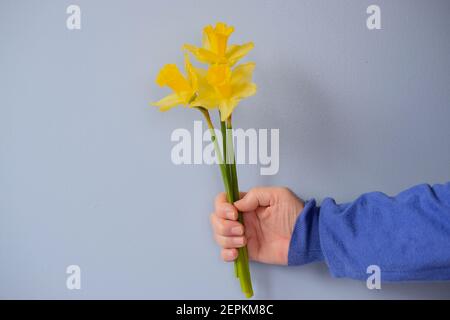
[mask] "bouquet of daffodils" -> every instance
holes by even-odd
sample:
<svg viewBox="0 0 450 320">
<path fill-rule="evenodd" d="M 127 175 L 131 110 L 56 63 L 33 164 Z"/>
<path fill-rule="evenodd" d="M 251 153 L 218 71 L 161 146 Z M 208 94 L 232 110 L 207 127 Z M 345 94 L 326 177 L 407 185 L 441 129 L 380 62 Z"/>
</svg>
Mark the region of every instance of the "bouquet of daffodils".
<svg viewBox="0 0 450 320">
<path fill-rule="evenodd" d="M 203 115 L 209 128 L 226 193 L 228 201 L 232 203 L 239 200 L 239 192 L 235 161 L 232 128 L 232 113 L 241 99 L 254 95 L 256 91 L 256 86 L 252 81 L 252 76 L 255 66 L 254 62 L 244 63 L 236 66 L 237 62 L 249 52 L 254 46 L 252 42 L 241 45 L 228 45 L 228 39 L 235 28 L 219 22 L 215 27 L 209 25 L 204 28 L 202 48 L 187 44 L 183 46 L 185 53 L 185 75 L 183 75 L 175 64 L 167 64 L 160 71 L 155 82 L 161 86 L 167 86 L 174 92 L 153 104 L 162 111 L 166 111 L 178 105 L 199 110 Z M 239 279 L 243 293 L 249 298 L 253 295 L 248 259 L 247 247 L 239 248 L 238 257 L 235 261 L 235 274 Z M 220 117 L 221 141 L 221 149 L 209 111 L 217 108 Z M 207 64 L 207 69 L 195 67 L 190 62 L 189 53 L 193 55 L 199 62 Z M 242 213 L 239 213 L 239 221 L 243 223 Z"/>
</svg>

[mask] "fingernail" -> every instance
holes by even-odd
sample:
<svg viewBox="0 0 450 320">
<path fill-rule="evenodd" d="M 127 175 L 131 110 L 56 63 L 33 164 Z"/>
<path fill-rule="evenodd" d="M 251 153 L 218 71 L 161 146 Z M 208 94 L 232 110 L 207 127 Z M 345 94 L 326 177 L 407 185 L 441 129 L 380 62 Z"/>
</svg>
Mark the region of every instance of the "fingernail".
<svg viewBox="0 0 450 320">
<path fill-rule="evenodd" d="M 231 251 L 227 252 L 227 255 L 229 259 L 231 259 L 235 258 L 235 252 L 234 251 Z"/>
<path fill-rule="evenodd" d="M 231 220 L 235 220 L 235 212 L 230 210 L 231 211 L 227 211 L 226 214 L 227 218 Z"/>
<path fill-rule="evenodd" d="M 232 234 L 235 235 L 242 235 L 243 233 L 243 228 L 240 226 L 235 226 L 237 227 L 233 227 L 231 230 Z"/>
<path fill-rule="evenodd" d="M 244 244 L 244 237 L 237 237 L 236 239 L 235 237 L 233 241 L 235 245 L 239 246 L 243 246 Z"/>
</svg>

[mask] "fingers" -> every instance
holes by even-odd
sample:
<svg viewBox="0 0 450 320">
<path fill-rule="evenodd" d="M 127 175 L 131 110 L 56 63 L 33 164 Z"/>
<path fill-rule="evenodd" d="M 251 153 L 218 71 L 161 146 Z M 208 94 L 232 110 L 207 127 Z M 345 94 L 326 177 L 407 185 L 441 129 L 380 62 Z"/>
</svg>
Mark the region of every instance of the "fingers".
<svg viewBox="0 0 450 320">
<path fill-rule="evenodd" d="M 268 206 L 272 203 L 273 197 L 273 188 L 257 187 L 258 188 L 253 188 L 245 194 L 243 198 L 235 202 L 234 205 L 239 211 L 244 212 L 253 211 L 260 207 L 264 207 Z"/>
<path fill-rule="evenodd" d="M 222 192 L 218 194 L 215 199 L 215 206 L 217 206 L 221 204 L 221 203 L 225 203 L 227 202 L 226 193 L 224 192 Z"/>
<path fill-rule="evenodd" d="M 225 193 L 219 193 L 215 200 L 215 211 L 211 216 L 211 223 L 213 228 L 215 241 L 222 247 L 221 254 L 222 259 L 227 262 L 234 261 L 238 255 L 238 250 L 236 249 L 246 245 L 246 239 L 244 236 L 244 226 L 236 220 L 238 219 L 238 213 L 236 207 L 229 203 Z M 241 197 L 245 196 L 245 193 L 240 193 Z"/>
<path fill-rule="evenodd" d="M 244 226 L 240 223 L 237 221 L 231 220 L 227 220 L 218 216 L 217 214 L 212 214 L 211 217 L 211 222 L 213 229 L 214 233 L 221 236 L 240 236 L 244 235 Z"/>
<path fill-rule="evenodd" d="M 218 195 L 215 200 L 215 213 L 219 218 L 231 220 L 237 220 L 238 217 L 238 213 L 236 208 L 231 204 L 227 202 L 226 194 L 223 192 L 219 194 Z"/>
<path fill-rule="evenodd" d="M 227 262 L 230 262 L 235 260 L 238 256 L 238 250 L 236 249 L 222 249 L 221 254 L 222 259 Z"/>
<path fill-rule="evenodd" d="M 246 244 L 246 239 L 244 236 L 228 237 L 215 234 L 215 239 L 216 241 L 219 245 L 220 246 L 225 249 L 230 249 L 244 247 Z"/>
</svg>

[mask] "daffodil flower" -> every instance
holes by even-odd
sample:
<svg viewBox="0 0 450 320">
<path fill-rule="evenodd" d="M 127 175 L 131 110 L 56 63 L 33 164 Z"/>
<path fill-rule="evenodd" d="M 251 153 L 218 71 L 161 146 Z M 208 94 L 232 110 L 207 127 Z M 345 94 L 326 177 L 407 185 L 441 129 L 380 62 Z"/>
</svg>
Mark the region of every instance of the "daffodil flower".
<svg viewBox="0 0 450 320">
<path fill-rule="evenodd" d="M 220 22 L 214 27 L 209 25 L 204 28 L 203 33 L 202 49 L 193 45 L 187 44 L 184 45 L 184 49 L 190 51 L 199 61 L 210 64 L 228 64 L 232 66 L 240 59 L 246 55 L 255 45 L 251 42 L 241 45 L 234 45 L 228 46 L 228 38 L 234 30 L 234 27 L 226 25 L 225 23 Z"/>
<path fill-rule="evenodd" d="M 248 63 L 242 64 L 232 69 L 228 65 L 224 64 L 214 65 L 209 67 L 206 78 L 209 84 L 214 88 L 215 92 L 214 100 L 212 103 L 218 106 L 221 116 L 221 121 L 226 121 L 240 101 L 242 99 L 254 95 L 257 89 L 256 84 L 252 82 L 252 76 L 256 63 L 250 62 Z"/>
<path fill-rule="evenodd" d="M 212 94 L 212 89 L 206 80 L 206 70 L 194 67 L 190 62 L 188 55 L 185 55 L 185 68 L 187 77 L 184 76 L 175 64 L 166 64 L 160 71 L 155 82 L 161 86 L 167 86 L 174 91 L 173 93 L 156 102 L 152 105 L 159 107 L 161 111 L 166 111 L 178 105 L 182 105 L 192 107 L 201 106 L 209 109 L 214 107 L 215 100 L 214 102 L 211 98 Z"/>
</svg>

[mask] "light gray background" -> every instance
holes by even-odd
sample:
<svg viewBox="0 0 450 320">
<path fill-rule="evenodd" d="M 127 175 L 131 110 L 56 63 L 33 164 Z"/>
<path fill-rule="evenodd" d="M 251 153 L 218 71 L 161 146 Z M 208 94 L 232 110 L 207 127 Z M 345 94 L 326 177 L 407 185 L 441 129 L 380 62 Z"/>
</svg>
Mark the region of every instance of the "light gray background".
<svg viewBox="0 0 450 320">
<path fill-rule="evenodd" d="M 260 184 L 289 186 L 303 198 L 332 196 L 338 201 L 350 201 L 363 192 L 379 190 L 392 195 L 415 184 L 444 182 L 450 180 L 450 1 L 205 1 L 10 1 L 0 0 L 0 298 L 241 298 L 238 282 L 233 278 L 232 265 L 223 263 L 213 241 L 208 219 L 214 195 L 222 189 L 218 168 L 206 165 L 174 166 L 170 158 L 170 133 L 177 128 L 192 129 L 193 121 L 201 118 L 197 112 L 179 109 L 162 114 L 147 104 L 168 93 L 154 85 L 155 76 L 163 63 L 182 62 L 181 45 L 186 42 L 199 44 L 203 25 L 223 20 L 237 28 L 231 42 L 255 41 L 256 46 L 248 58 L 257 63 L 255 80 L 259 86 L 258 95 L 243 102 L 236 112 L 236 126 L 247 128 L 280 128 L 280 172 L 274 176 L 259 176 L 259 166 L 238 167 L 242 190 Z M 364 282 L 331 278 L 324 263 L 301 267 L 280 267 L 252 263 L 251 268 L 257 298 L 371 298 L 450 298 L 450 283 L 383 284 L 381 291 L 368 291 Z M 66 7 L 74 2 L 82 8 L 82 31 L 66 30 Z M 381 5 L 383 30 L 369 31 L 366 27 L 366 7 L 373 3 Z M 65 269 L 71 263 L 82 267 L 82 290 L 67 291 Z"/>
</svg>

